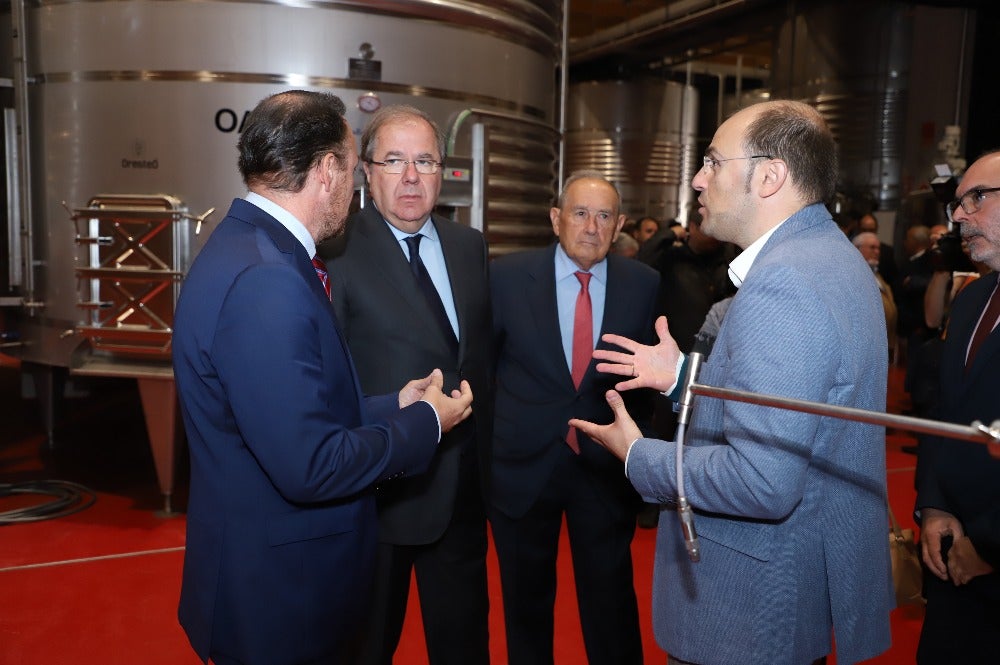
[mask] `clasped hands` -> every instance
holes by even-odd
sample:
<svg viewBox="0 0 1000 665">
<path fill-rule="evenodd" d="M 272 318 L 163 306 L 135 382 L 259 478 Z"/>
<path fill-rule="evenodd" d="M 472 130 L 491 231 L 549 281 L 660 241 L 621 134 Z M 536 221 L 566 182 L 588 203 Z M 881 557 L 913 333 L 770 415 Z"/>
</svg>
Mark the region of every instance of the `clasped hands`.
<svg viewBox="0 0 1000 665">
<path fill-rule="evenodd" d="M 630 446 L 642 433 L 627 411 L 619 391 L 624 391 L 639 388 L 651 388 L 661 392 L 668 390 L 676 381 L 676 367 L 680 352 L 677 344 L 670 334 L 666 317 L 660 315 L 654 326 L 659 342 L 655 345 L 644 345 L 623 336 L 608 334 L 602 336 L 603 341 L 619 347 L 622 351 L 607 349 L 596 349 L 592 356 L 600 362 L 596 365 L 597 371 L 627 377 L 606 393 L 606 399 L 614 414 L 614 421 L 606 426 L 578 419 L 571 419 L 568 424 L 579 429 L 619 458 L 624 460 Z"/>
<path fill-rule="evenodd" d="M 421 400 L 429 403 L 436 410 L 440 423 L 442 432 L 448 432 L 471 414 L 473 395 L 468 381 L 463 379 L 460 384 L 460 388 L 452 390 L 450 396 L 443 392 L 443 375 L 440 369 L 435 368 L 428 376 L 408 382 L 399 393 L 399 407 L 403 408 Z"/>
<path fill-rule="evenodd" d="M 993 572 L 993 567 L 979 556 L 958 519 L 946 511 L 925 507 L 922 511 L 921 528 L 921 549 L 923 561 L 934 575 L 945 581 L 950 579 L 956 587 L 965 584 L 975 577 Z M 942 539 L 946 536 L 952 537 L 952 544 L 947 554 L 947 563 L 942 552 Z"/>
</svg>

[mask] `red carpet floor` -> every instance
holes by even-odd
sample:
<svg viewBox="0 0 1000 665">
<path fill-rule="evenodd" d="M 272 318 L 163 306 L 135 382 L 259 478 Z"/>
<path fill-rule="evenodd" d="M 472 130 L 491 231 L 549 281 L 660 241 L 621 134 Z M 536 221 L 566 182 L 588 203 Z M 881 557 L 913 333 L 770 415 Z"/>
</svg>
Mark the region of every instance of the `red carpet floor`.
<svg viewBox="0 0 1000 665">
<path fill-rule="evenodd" d="M 160 501 L 136 392 L 128 383 L 94 384 L 92 396 L 70 399 L 60 416 L 53 449 L 45 443 L 34 400 L 21 400 L 16 365 L 0 361 L 0 482 L 11 483 L 37 479 L 61 479 L 85 484 L 97 493 L 97 503 L 80 513 L 59 519 L 0 527 L 0 665 L 134 665 L 181 665 L 197 663 L 176 620 L 184 536 L 184 517 L 157 518 Z M 568 555 L 560 569 L 557 603 L 555 661 L 561 665 L 585 664 Z M 665 657 L 653 641 L 650 617 L 654 531 L 639 530 L 633 545 L 636 590 L 639 598 L 646 663 L 665 663 Z M 887 440 L 890 499 L 903 526 L 912 525 L 914 457 L 898 450 L 912 440 L 892 432 Z M 913 663 L 922 615 L 919 609 L 905 608 L 892 612 L 893 647 L 870 663 L 900 665 Z M 396 663 L 403 665 L 427 664 L 416 597 L 411 592 L 411 605 Z M 507 663 L 496 558 L 490 550 L 491 650 L 494 665 Z M 904 407 L 898 376 L 892 375 L 891 409 Z M 36 501 L 32 498 L 0 499 L 0 512 Z M 183 486 L 174 505 L 183 510 Z"/>
</svg>

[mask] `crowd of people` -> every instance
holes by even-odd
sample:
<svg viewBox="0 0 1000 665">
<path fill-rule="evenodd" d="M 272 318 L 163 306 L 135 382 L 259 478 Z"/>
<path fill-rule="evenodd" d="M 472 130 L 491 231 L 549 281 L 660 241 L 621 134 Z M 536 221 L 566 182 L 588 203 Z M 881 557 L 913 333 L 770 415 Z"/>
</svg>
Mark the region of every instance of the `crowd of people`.
<svg viewBox="0 0 1000 665">
<path fill-rule="evenodd" d="M 498 554 L 509 663 L 553 663 L 556 558 L 571 556 L 587 661 L 611 665 L 643 662 L 630 544 L 643 511 L 658 525 L 653 597 L 655 637 L 672 665 L 823 663 L 835 644 L 838 663 L 860 662 L 888 649 L 893 595 L 888 551 L 884 430 L 874 425 L 696 396 L 683 441 L 674 410 L 698 364 L 691 353 L 700 340 L 700 379 L 711 385 L 883 412 L 890 350 L 905 338 L 912 361 L 915 346 L 939 340 L 938 384 L 925 407 L 943 421 L 996 420 L 1000 335 L 990 334 L 1000 313 L 995 277 L 1000 261 L 1000 152 L 970 166 L 948 211 L 960 225 L 978 280 L 923 257 L 937 256 L 933 229 L 911 228 L 906 263 L 895 267 L 870 215 L 849 241 L 824 205 L 835 190 L 836 145 L 823 117 L 807 104 L 777 100 L 749 106 L 719 125 L 692 185 L 698 197 L 682 224 L 641 218 L 630 231 L 616 184 L 594 170 L 570 174 L 550 212 L 552 244 L 491 260 L 484 235 L 435 213 L 446 150 L 441 131 L 425 111 L 394 105 L 375 112 L 357 147 L 340 99 L 324 92 L 290 91 L 267 97 L 249 115 L 237 148 L 247 196 L 235 200 L 188 272 L 175 314 L 174 367 L 192 464 L 180 620 L 199 658 L 216 663 L 391 664 L 405 619 L 410 579 L 414 575 L 431 665 L 488 663 L 487 522 Z M 917 509 L 927 570 L 927 612 L 919 663 L 982 662 L 1000 652 L 996 630 L 1000 616 L 1000 465 L 982 445 L 926 437 L 920 444 Z M 359 160 L 369 196 L 365 206 L 347 218 Z M 564 522 L 571 550 L 557 549 Z"/>
</svg>

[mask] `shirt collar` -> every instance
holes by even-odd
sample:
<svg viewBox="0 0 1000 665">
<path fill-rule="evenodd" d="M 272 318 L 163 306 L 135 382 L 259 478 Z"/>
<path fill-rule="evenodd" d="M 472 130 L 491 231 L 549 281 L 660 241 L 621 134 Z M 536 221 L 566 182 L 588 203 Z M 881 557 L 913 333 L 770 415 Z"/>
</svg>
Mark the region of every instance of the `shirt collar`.
<svg viewBox="0 0 1000 665">
<path fill-rule="evenodd" d="M 571 275 L 576 272 L 581 271 L 581 268 L 569 258 L 560 244 L 557 244 L 555 254 L 555 278 L 557 282 L 566 277 Z M 606 257 L 599 262 L 593 265 L 589 271 L 595 279 L 602 283 L 606 283 L 607 267 L 607 259 Z"/>
<path fill-rule="evenodd" d="M 402 241 L 406 238 L 413 235 L 420 234 L 436 242 L 439 241 L 437 230 L 429 217 L 416 233 L 409 233 L 402 231 L 388 222 L 382 219 L 398 241 Z"/>
<path fill-rule="evenodd" d="M 307 254 L 311 259 L 316 253 L 316 243 L 307 229 L 295 216 L 276 203 L 254 192 L 248 192 L 244 199 L 269 214 L 297 238 L 306 250 Z"/>
<path fill-rule="evenodd" d="M 741 286 L 756 259 L 763 247 L 774 233 L 787 219 L 776 225 L 766 232 L 743 251 L 729 265 L 728 275 L 733 284 L 738 288 Z"/>
</svg>

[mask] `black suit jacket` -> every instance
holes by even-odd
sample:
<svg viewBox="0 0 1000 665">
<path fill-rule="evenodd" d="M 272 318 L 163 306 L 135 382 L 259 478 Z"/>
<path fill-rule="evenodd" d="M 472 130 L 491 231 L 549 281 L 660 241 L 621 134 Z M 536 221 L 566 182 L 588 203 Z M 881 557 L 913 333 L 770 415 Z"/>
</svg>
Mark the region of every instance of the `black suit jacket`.
<svg viewBox="0 0 1000 665">
<path fill-rule="evenodd" d="M 930 437 L 922 440 L 918 456 L 917 489 L 917 508 L 939 508 L 957 516 L 979 555 L 1000 571 L 1000 460 L 992 459 L 983 444 L 942 438 Z M 980 348 L 969 372 L 964 372 L 964 361 L 967 347 L 979 318 L 997 282 L 996 273 L 975 280 L 956 296 L 951 310 L 941 363 L 941 393 L 936 418 L 969 426 L 976 419 L 987 425 L 1000 418 L 1000 329 L 994 330 Z M 969 588 L 975 587 L 1000 602 L 1000 572 L 972 579 Z"/>
<path fill-rule="evenodd" d="M 612 413 L 605 400 L 605 392 L 613 387 L 619 377 L 597 373 L 593 359 L 578 390 L 574 387 L 561 342 L 557 308 L 553 246 L 497 258 L 490 268 L 497 356 L 492 505 L 511 517 L 520 518 L 536 500 L 564 448 L 569 419 L 575 417 L 606 424 L 612 421 Z M 614 333 L 649 344 L 654 338 L 653 320 L 659 277 L 654 269 L 632 259 L 609 255 L 606 298 L 601 334 Z M 638 499 L 625 477 L 622 462 L 580 432 L 579 441 L 582 459 L 630 504 Z M 648 432 L 652 406 L 652 391 L 638 390 L 623 394 L 630 413 L 643 430 Z M 608 344 L 598 341 L 598 348 L 609 348 Z"/>
<path fill-rule="evenodd" d="M 458 317 L 460 340 L 458 358 L 453 354 L 409 268 L 407 259 L 379 211 L 371 203 L 349 219 L 347 235 L 331 248 L 332 258 L 328 262 L 334 307 L 356 365 L 364 392 L 377 394 L 398 389 L 410 380 L 426 376 L 434 367 L 443 370 L 446 391 L 458 387 L 462 378 L 468 380 L 474 393 L 473 417 L 445 435 L 426 474 L 381 484 L 377 496 L 381 542 L 409 545 L 426 544 L 438 539 L 450 521 L 455 500 L 461 453 L 478 455 L 481 479 L 488 479 L 491 410 L 489 341 L 491 330 L 486 242 L 480 232 L 436 215 L 432 217 L 441 242 Z"/>
</svg>

